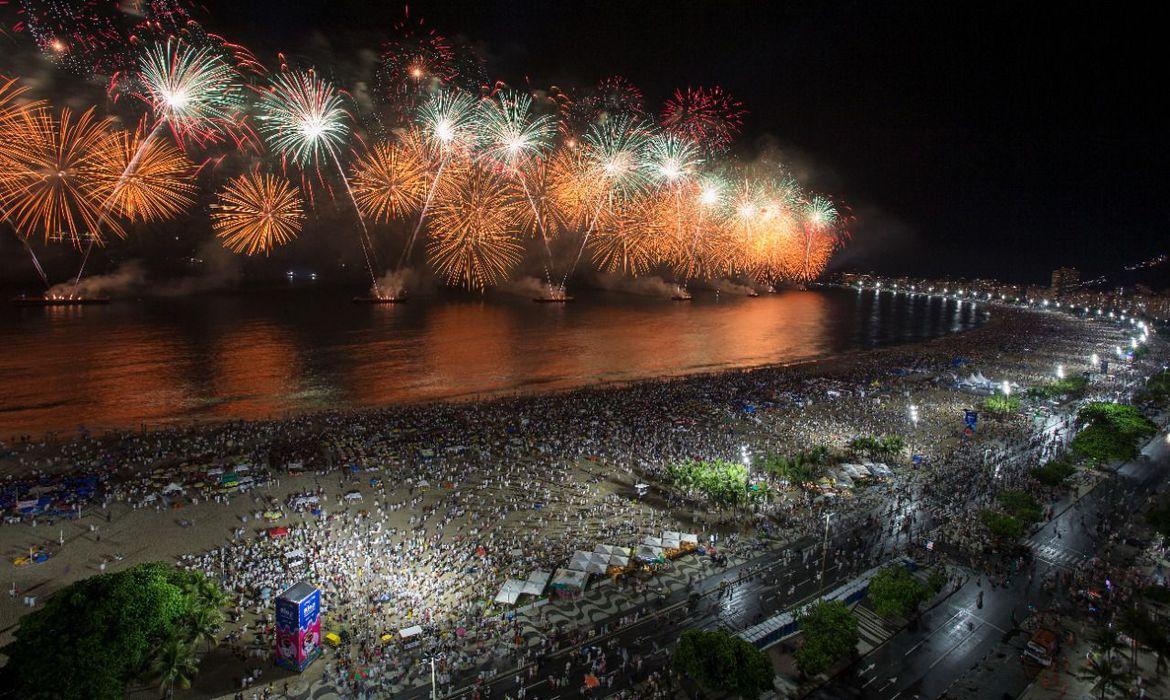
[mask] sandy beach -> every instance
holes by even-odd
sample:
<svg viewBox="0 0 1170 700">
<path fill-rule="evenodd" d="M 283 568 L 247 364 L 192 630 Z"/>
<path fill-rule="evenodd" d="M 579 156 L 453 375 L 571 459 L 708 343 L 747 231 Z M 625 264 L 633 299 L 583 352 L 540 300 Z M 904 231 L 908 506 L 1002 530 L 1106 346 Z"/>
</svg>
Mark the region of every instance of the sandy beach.
<svg viewBox="0 0 1170 700">
<path fill-rule="evenodd" d="M 954 380 L 976 373 L 1023 387 L 1051 378 L 1058 363 L 1069 373 L 1088 370 L 1089 356 L 1129 341 L 1123 328 L 1054 313 L 990 306 L 991 316 L 980 328 L 918 344 L 866 350 L 807 363 L 550 394 L 299 416 L 283 421 L 218 424 L 140 434 L 132 432 L 64 443 L 10 443 L 0 471 L 9 486 L 32 474 L 101 474 L 101 488 L 79 517 L 12 518 L 0 527 L 0 583 L 10 595 L 0 596 L 0 641 L 7 642 L 29 595 L 38 603 L 72 580 L 146 561 L 176 561 L 222 578 L 236 601 L 222 644 L 206 659 L 192 694 L 207 697 L 238 692 L 240 679 L 261 668 L 260 684 L 289 677 L 268 662 L 270 606 L 263 595 L 305 576 L 324 588 L 326 627 L 349 632 L 331 667 L 361 662 L 401 689 L 423 680 L 405 654 L 381 656 L 378 637 L 415 623 L 427 628 L 450 659 L 449 674 L 477 661 L 496 641 L 522 635 L 521 624 L 478 602 L 491 599 L 504 578 L 562 566 L 573 551 L 602 543 L 626 544 L 665 530 L 746 539 L 760 535 L 736 510 L 710 509 L 669 487 L 662 469 L 673 459 L 792 453 L 819 444 L 839 449 L 859 435 L 903 435 L 909 447 L 904 458 L 892 462 L 894 486 L 860 486 L 835 500 L 860 512 L 899 484 L 928 481 L 974 441 L 986 450 L 1006 450 L 1030 437 L 1033 421 L 1023 415 L 1003 420 L 982 419 L 975 437 L 964 439 L 964 409 L 975 408 L 984 396 L 957 388 Z M 776 498 L 756 510 L 774 541 L 793 540 L 810 530 L 819 501 L 775 483 Z M 1111 397 L 1144 371 L 1140 367 L 1094 381 L 1091 394 Z M 213 478 L 232 471 L 253 485 L 224 488 Z M 12 562 L 40 550 L 50 555 L 46 562 L 17 566 Z M 295 684 L 307 684 L 330 668 L 320 662 Z M 651 483 L 651 498 L 634 499 L 633 483 Z M 289 537 L 269 538 L 266 529 L 287 527 Z M 910 404 L 918 410 L 917 424 L 907 419 Z"/>
</svg>

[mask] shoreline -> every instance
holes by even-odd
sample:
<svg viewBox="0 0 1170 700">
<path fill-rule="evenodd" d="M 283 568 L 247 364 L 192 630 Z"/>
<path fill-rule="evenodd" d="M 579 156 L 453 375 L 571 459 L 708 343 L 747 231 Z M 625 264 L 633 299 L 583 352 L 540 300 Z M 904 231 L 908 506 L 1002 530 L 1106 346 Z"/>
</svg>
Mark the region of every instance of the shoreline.
<svg viewBox="0 0 1170 700">
<path fill-rule="evenodd" d="M 52 554 L 45 563 L 5 567 L 4 585 L 21 593 L 0 597 L 0 637 L 28 610 L 20 595 L 36 595 L 38 607 L 50 593 L 80 578 L 153 560 L 171 561 L 222 579 L 237 605 L 225 643 L 210 652 L 192 695 L 203 697 L 228 694 L 242 676 L 262 670 L 262 682 L 321 683 L 326 665 L 381 648 L 376 635 L 423 621 L 439 645 L 461 626 L 489 642 L 522 637 L 527 647 L 548 642 L 551 624 L 577 629 L 576 606 L 555 603 L 508 620 L 475 602 L 492 600 L 504 578 L 564 567 L 575 550 L 591 551 L 599 543 L 626 546 L 669 531 L 719 536 L 722 550 L 753 541 L 742 511 L 693 502 L 664 478 L 664 466 L 684 458 L 739 460 L 745 455 L 788 454 L 820 444 L 841 450 L 853 437 L 902 434 L 909 449 L 890 462 L 892 476 L 821 498 L 757 471 L 773 494 L 750 523 L 778 540 L 794 541 L 819 529 L 819 511 L 831 506 L 845 516 L 882 504 L 892 492 L 959 475 L 955 467 L 977 468 L 982 450 L 1027 443 L 1034 426 L 1023 414 L 1000 420 L 985 416 L 973 441 L 962 437 L 963 413 L 985 397 L 958 389 L 950 377 L 980 372 L 1026 385 L 1049 379 L 1058 362 L 1079 372 L 1091 352 L 1110 347 L 1125 335 L 1124 328 L 1054 312 L 998 308 L 979 327 L 918 342 L 862 349 L 806 362 L 492 399 L 325 412 L 266 422 L 237 421 L 19 448 L 3 462 L 9 479 L 64 472 L 103 475 L 102 498 L 86 506 L 80 519 L 46 516 L 0 525 L 0 550 L 12 560 L 36 547 Z M 300 577 L 322 585 L 330 630 L 351 630 L 353 641 L 302 677 L 271 670 L 262 588 L 275 589 Z M 257 480 L 250 489 L 221 488 L 216 469 L 234 471 L 246 464 Z M 449 671 L 457 675 L 478 664 L 476 645 L 454 643 Z M 426 680 L 392 654 L 379 667 L 408 687 Z M 589 590 L 622 606 L 627 587 L 602 580 Z M 1094 385 L 1098 392 L 1112 392 L 1133 370 L 1120 371 Z M 634 483 L 652 484 L 650 498 L 633 499 Z M 298 503 L 310 495 L 321 498 L 322 515 Z M 277 523 L 291 532 L 277 541 L 263 535 Z M 182 486 L 178 500 L 165 496 L 168 483 Z M 910 426 L 909 406 L 916 406 L 922 421 Z M 910 464 L 907 454 L 924 456 L 922 467 Z"/>
<path fill-rule="evenodd" d="M 344 415 L 374 414 L 399 410 L 496 403 L 530 398 L 561 397 L 576 393 L 595 393 L 618 392 L 648 386 L 694 382 L 747 373 L 790 370 L 796 373 L 809 368 L 823 367 L 829 372 L 833 371 L 832 365 L 876 353 L 927 346 L 938 341 L 975 333 L 1000 320 L 993 311 L 1011 313 L 1029 313 L 1025 310 L 983 301 L 980 318 L 972 327 L 917 340 L 854 348 L 840 352 L 783 362 L 768 362 L 631 379 L 614 379 L 558 387 L 542 388 L 538 382 L 527 389 L 511 389 L 489 392 L 454 394 L 435 399 L 405 399 L 379 405 L 355 406 L 336 409 L 308 408 L 287 411 L 283 414 L 256 418 L 176 419 L 172 421 L 116 426 L 85 425 L 91 439 L 113 439 L 133 435 L 211 431 L 238 424 L 261 424 Z M 65 444 L 82 439 L 75 428 L 26 433 L 16 432 L 34 442 L 43 442 L 48 446 Z M 8 429 L 0 428 L 0 446 L 14 434 Z M 0 477 L 6 473 L 5 457 L 0 453 Z"/>
</svg>

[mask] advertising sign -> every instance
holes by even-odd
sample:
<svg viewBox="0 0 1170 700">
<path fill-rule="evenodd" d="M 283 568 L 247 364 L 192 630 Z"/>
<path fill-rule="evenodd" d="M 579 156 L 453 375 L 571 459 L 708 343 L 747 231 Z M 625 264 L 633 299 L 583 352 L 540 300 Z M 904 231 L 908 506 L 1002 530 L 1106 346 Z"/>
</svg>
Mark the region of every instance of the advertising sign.
<svg viewBox="0 0 1170 700">
<path fill-rule="evenodd" d="M 283 593 L 275 600 L 276 636 L 275 660 L 278 665 L 298 672 L 302 671 L 321 654 L 320 590 L 302 580 Z"/>
</svg>

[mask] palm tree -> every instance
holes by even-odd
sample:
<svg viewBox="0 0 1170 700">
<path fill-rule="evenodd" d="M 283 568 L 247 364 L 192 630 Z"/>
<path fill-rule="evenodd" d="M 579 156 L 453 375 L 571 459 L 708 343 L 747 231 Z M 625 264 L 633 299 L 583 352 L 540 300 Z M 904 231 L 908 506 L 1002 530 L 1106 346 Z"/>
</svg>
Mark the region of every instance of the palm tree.
<svg viewBox="0 0 1170 700">
<path fill-rule="evenodd" d="M 1120 639 L 1120 635 L 1116 629 L 1110 627 L 1100 628 L 1095 636 L 1093 642 L 1093 648 L 1096 653 L 1111 661 L 1113 657 L 1114 653 L 1118 652 L 1126 647 Z"/>
<path fill-rule="evenodd" d="M 1084 667 L 1078 671 L 1078 678 L 1084 681 L 1091 682 L 1094 690 L 1100 690 L 1100 699 L 1104 700 L 1108 692 L 1112 689 L 1123 689 L 1130 678 L 1130 674 L 1122 668 L 1115 665 L 1111 659 L 1101 654 L 1091 654 Z"/>
<path fill-rule="evenodd" d="M 198 661 L 194 653 L 194 648 L 191 643 L 177 638 L 172 638 L 158 648 L 150 664 L 148 671 L 149 677 L 158 682 L 158 687 L 166 692 L 166 697 L 172 697 L 176 685 L 183 689 L 191 688 L 193 676 L 198 672 Z"/>
<path fill-rule="evenodd" d="M 223 623 L 223 613 L 215 607 L 197 607 L 186 620 L 188 636 L 187 641 L 194 645 L 204 641 L 208 651 L 218 642 L 217 633 Z"/>
</svg>

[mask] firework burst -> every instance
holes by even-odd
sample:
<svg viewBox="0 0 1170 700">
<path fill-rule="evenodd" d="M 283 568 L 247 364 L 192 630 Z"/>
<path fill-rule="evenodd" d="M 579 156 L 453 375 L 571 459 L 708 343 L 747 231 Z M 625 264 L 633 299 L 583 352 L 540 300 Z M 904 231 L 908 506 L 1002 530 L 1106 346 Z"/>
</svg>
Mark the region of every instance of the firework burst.
<svg viewBox="0 0 1170 700">
<path fill-rule="evenodd" d="M 708 156 L 725 152 L 738 135 L 743 125 L 743 118 L 747 113 L 742 104 L 717 86 L 712 88 L 691 88 L 676 90 L 672 98 L 666 102 L 659 121 L 667 132 L 697 144 Z"/>
<path fill-rule="evenodd" d="M 543 155 L 551 148 L 556 128 L 554 119 L 547 115 L 534 115 L 532 107 L 533 101 L 529 94 L 503 90 L 493 98 L 481 102 L 477 119 L 482 156 L 518 175 L 523 167 Z"/>
<path fill-rule="evenodd" d="M 453 184 L 443 188 L 435 200 L 433 218 L 435 229 L 428 251 L 433 267 L 451 283 L 475 290 L 483 290 L 504 280 L 520 260 L 522 249 L 513 227 L 523 206 L 505 178 L 487 169 L 471 164 L 455 179 Z"/>
<path fill-rule="evenodd" d="M 260 93 L 258 122 L 260 131 L 271 149 L 285 160 L 291 161 L 303 168 L 318 167 L 325 156 L 335 160 L 349 133 L 348 116 L 340 95 L 330 82 L 320 79 L 313 71 L 293 71 L 276 74 L 269 88 Z"/>
<path fill-rule="evenodd" d="M 142 94 L 156 116 L 167 124 L 179 145 L 188 140 L 203 144 L 219 141 L 227 134 L 237 134 L 241 128 L 240 115 L 244 95 L 239 73 L 210 47 L 199 48 L 173 38 L 154 45 L 143 54 L 139 66 Z"/>
<path fill-rule="evenodd" d="M 604 183 L 610 196 L 617 199 L 632 199 L 648 189 L 650 182 L 645 164 L 646 148 L 653 133 L 647 124 L 627 117 L 617 117 L 593 124 L 585 138 L 585 153 L 591 164 L 592 174 Z"/>
<path fill-rule="evenodd" d="M 475 120 L 476 112 L 476 101 L 466 94 L 458 91 L 441 91 L 433 94 L 419 110 L 418 121 L 426 142 L 437 158 L 443 158 L 453 154 L 465 153 L 474 145 L 478 135 L 478 125 Z"/>
<path fill-rule="evenodd" d="M 377 221 L 388 221 L 416 213 L 421 209 L 427 190 L 427 166 L 415 150 L 407 146 L 389 143 L 380 143 L 357 159 L 352 168 L 351 183 L 356 204 L 364 215 Z"/>
<path fill-rule="evenodd" d="M 114 131 L 98 146 L 93 167 L 93 184 L 97 192 L 110 192 L 102 207 L 132 222 L 172 219 L 191 206 L 196 189 L 193 180 L 194 165 L 179 149 L 163 139 L 146 137 L 143 128 L 133 132 Z"/>
<path fill-rule="evenodd" d="M 109 134 L 110 120 L 97 117 L 91 108 L 76 117 L 66 108 L 56 117 L 47 109 L 34 109 L 18 115 L 13 124 L 22 141 L 14 147 L 5 147 L 6 172 L 0 180 L 0 205 L 23 238 L 40 238 L 47 242 L 68 241 L 79 247 L 83 241 L 101 244 L 104 240 L 103 223 L 115 236 L 124 237 L 125 231 L 117 221 L 107 218 L 102 207 L 112 193 L 112 187 L 95 176 L 101 156 L 101 149 Z"/>
<path fill-rule="evenodd" d="M 211 220 L 214 231 L 225 247 L 235 252 L 250 255 L 261 253 L 267 254 L 273 249 L 294 239 L 300 231 L 304 218 L 303 201 L 297 188 L 281 177 L 269 174 L 250 173 L 234 178 L 227 183 L 212 206 Z"/>
</svg>

